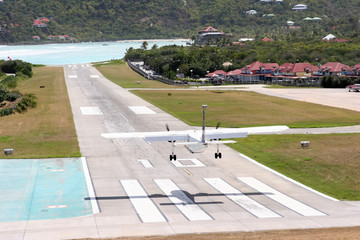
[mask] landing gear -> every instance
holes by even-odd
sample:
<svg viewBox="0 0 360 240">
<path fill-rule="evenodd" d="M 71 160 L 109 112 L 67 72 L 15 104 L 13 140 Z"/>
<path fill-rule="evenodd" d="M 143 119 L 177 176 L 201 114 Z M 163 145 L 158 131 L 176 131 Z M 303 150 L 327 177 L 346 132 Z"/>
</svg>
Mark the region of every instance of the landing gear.
<svg viewBox="0 0 360 240">
<path fill-rule="evenodd" d="M 221 152 L 219 152 L 219 144 L 217 144 L 217 152 L 215 154 L 215 159 L 220 158 L 221 160 L 222 156 Z"/>
<path fill-rule="evenodd" d="M 171 141 L 172 145 L 172 154 L 170 156 L 170 161 L 174 160 L 175 162 L 176 160 L 176 155 L 174 154 L 175 142 L 176 141 Z"/>
<path fill-rule="evenodd" d="M 174 160 L 175 162 L 176 160 L 176 155 L 175 154 L 171 154 L 170 157 L 170 161 Z"/>
</svg>

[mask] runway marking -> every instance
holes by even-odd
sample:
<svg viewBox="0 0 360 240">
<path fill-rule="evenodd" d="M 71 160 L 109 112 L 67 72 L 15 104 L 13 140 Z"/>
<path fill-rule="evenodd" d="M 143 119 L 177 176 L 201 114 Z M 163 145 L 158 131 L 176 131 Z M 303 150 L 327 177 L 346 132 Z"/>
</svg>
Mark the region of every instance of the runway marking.
<svg viewBox="0 0 360 240">
<path fill-rule="evenodd" d="M 140 114 L 156 114 L 156 112 L 155 112 L 149 108 L 145 106 L 129 106 L 129 107 L 134 113 L 139 115 Z"/>
<path fill-rule="evenodd" d="M 238 177 L 239 180 L 254 189 L 262 193 L 267 193 L 266 196 L 281 204 L 290 209 L 304 216 L 325 216 L 327 215 L 323 213 L 300 202 L 292 198 L 287 196 L 284 194 L 265 184 L 253 177 Z"/>
<path fill-rule="evenodd" d="M 92 208 L 93 214 L 101 213 L 100 212 L 100 211 L 96 197 L 92 181 L 86 159 L 85 157 L 81 157 L 81 159 L 84 175 L 87 187 L 90 200 Z"/>
<path fill-rule="evenodd" d="M 174 182 L 170 179 L 155 179 L 154 181 L 159 187 L 168 197 L 182 213 L 187 219 L 191 221 L 206 220 L 214 220 L 205 212 L 195 203 L 181 190 L 180 190 Z"/>
<path fill-rule="evenodd" d="M 90 78 L 99 78 L 99 75 L 90 75 Z"/>
<path fill-rule="evenodd" d="M 68 76 L 70 79 L 74 79 L 79 77 L 76 75 L 70 75 Z"/>
<path fill-rule="evenodd" d="M 189 175 L 192 176 L 191 172 L 185 168 L 184 167 L 184 171 Z"/>
<path fill-rule="evenodd" d="M 80 108 L 82 115 L 103 115 L 103 113 L 99 107 L 80 107 Z"/>
<path fill-rule="evenodd" d="M 52 209 L 63 208 L 67 208 L 67 205 L 54 205 L 52 206 L 47 206 L 48 209 Z"/>
<path fill-rule="evenodd" d="M 148 196 L 144 189 L 143 188 L 137 180 L 120 180 L 121 183 L 132 204 L 136 211 L 142 222 L 166 222 L 166 220 L 159 210 L 153 202 Z"/>
<path fill-rule="evenodd" d="M 51 170 L 51 172 L 63 172 L 67 170 L 64 169 L 55 169 Z"/>
<path fill-rule="evenodd" d="M 207 166 L 202 163 L 202 162 L 197 159 L 193 158 L 188 158 L 190 159 L 177 159 L 176 161 L 172 161 L 173 164 L 177 167 L 183 168 L 188 167 L 188 168 L 195 167 L 205 167 Z M 183 164 L 182 161 L 190 161 L 193 163 L 191 164 Z"/>
<path fill-rule="evenodd" d="M 255 201 L 244 194 L 230 185 L 220 178 L 204 178 L 205 181 L 209 183 L 209 184 L 220 192 L 222 193 L 228 198 L 249 212 L 259 218 L 277 218 L 281 217 L 281 216 Z"/>
<path fill-rule="evenodd" d="M 142 162 L 140 163 L 146 168 L 153 168 L 153 166 L 149 160 L 145 159 L 140 159 L 136 161 Z"/>
</svg>

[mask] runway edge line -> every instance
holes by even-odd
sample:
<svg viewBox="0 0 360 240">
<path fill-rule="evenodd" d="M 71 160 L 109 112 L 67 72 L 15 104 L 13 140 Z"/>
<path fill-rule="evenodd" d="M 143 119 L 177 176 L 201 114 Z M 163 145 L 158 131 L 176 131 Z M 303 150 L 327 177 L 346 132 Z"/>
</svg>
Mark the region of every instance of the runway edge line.
<svg viewBox="0 0 360 240">
<path fill-rule="evenodd" d="M 83 165 L 83 169 L 86 181 L 89 194 L 89 196 L 93 211 L 93 215 L 94 214 L 100 213 L 99 207 L 97 202 L 95 193 L 91 178 L 86 159 L 85 157 L 81 157 L 82 165 Z"/>
<path fill-rule="evenodd" d="M 339 200 L 322 193 L 305 185 L 290 178 L 268 167 L 262 164 L 247 156 L 241 153 L 239 153 L 240 156 L 253 163 L 271 172 L 280 177 L 284 178 L 284 179 L 293 183 L 303 188 L 319 195 L 330 200 L 335 201 L 339 201 Z"/>
</svg>

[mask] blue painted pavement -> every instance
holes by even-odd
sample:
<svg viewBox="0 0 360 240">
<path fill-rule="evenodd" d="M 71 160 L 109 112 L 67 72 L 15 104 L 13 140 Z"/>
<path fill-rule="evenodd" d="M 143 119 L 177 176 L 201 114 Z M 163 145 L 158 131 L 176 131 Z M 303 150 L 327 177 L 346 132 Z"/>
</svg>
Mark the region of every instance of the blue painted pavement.
<svg viewBox="0 0 360 240">
<path fill-rule="evenodd" d="M 23 159 L 19 160 L 13 159 L 9 160 L 5 159 L 0 160 L 0 222 L 7 222 L 33 220 L 65 218 L 82 216 L 92 214 L 92 209 L 90 201 L 84 200 L 89 198 L 89 195 L 82 165 L 80 158 L 71 158 L 69 159 L 40 159 L 36 160 L 28 159 Z"/>
</svg>

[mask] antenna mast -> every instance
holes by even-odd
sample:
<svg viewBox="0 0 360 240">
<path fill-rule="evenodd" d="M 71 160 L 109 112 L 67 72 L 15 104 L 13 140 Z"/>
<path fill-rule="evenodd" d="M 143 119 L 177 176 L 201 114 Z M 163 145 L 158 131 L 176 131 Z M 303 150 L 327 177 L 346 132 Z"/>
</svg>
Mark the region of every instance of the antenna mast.
<svg viewBox="0 0 360 240">
<path fill-rule="evenodd" d="M 207 105 L 202 105 L 203 112 L 203 116 L 202 129 L 202 141 L 205 142 L 205 110 L 207 109 Z"/>
</svg>

